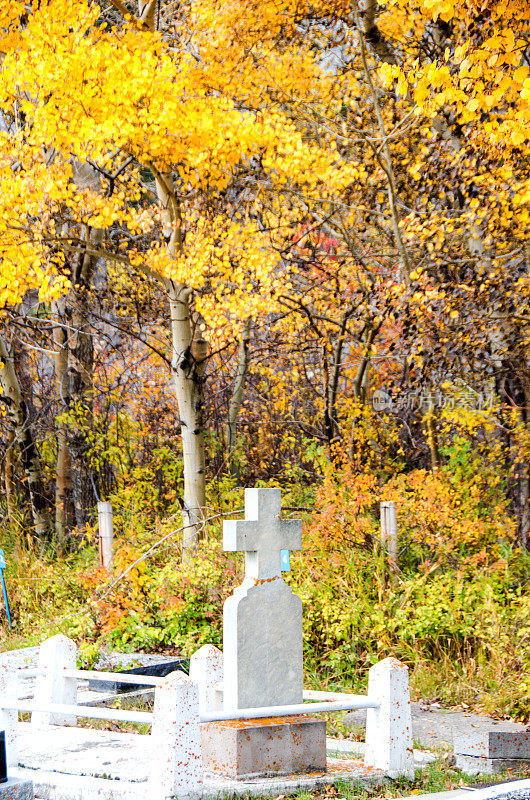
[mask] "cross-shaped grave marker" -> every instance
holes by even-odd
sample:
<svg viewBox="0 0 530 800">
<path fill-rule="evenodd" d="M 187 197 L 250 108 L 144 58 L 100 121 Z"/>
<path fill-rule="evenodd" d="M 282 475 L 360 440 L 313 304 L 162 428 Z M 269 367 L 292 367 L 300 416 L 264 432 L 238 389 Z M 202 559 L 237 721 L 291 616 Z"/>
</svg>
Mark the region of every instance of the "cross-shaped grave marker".
<svg viewBox="0 0 530 800">
<path fill-rule="evenodd" d="M 227 551 L 245 551 L 245 579 L 265 580 L 281 576 L 281 560 L 280 555 L 282 550 L 302 550 L 302 525 L 300 520 L 281 520 L 281 489 L 245 489 L 245 520 L 230 520 L 224 522 L 223 533 L 223 549 Z"/>
<path fill-rule="evenodd" d="M 281 489 L 245 489 L 245 521 L 224 521 L 223 532 L 223 550 L 245 552 L 245 580 L 225 602 L 223 614 L 224 666 L 224 708 L 239 708 L 302 703 L 303 685 L 302 635 L 302 602 L 284 582 L 281 572 L 281 550 L 302 550 L 302 526 L 300 520 L 281 520 Z"/>
</svg>

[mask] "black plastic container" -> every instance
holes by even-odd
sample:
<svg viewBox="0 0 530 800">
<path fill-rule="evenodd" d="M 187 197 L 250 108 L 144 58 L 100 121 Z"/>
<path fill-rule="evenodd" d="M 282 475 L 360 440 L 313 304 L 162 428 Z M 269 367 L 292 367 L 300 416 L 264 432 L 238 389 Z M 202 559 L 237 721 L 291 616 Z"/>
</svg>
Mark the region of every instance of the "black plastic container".
<svg viewBox="0 0 530 800">
<path fill-rule="evenodd" d="M 0 734 L 0 784 L 6 783 L 8 779 L 7 776 L 7 772 L 5 736 L 5 731 L 1 731 Z"/>
<path fill-rule="evenodd" d="M 163 677 L 176 670 L 178 670 L 189 673 L 189 659 L 181 658 L 177 658 L 169 661 L 127 669 L 120 670 L 123 674 L 156 677 Z M 140 683 L 120 683 L 118 675 L 116 682 L 104 681 L 96 679 L 89 679 L 88 685 L 90 690 L 99 692 L 120 693 L 135 691 L 150 687 L 145 684 Z"/>
</svg>

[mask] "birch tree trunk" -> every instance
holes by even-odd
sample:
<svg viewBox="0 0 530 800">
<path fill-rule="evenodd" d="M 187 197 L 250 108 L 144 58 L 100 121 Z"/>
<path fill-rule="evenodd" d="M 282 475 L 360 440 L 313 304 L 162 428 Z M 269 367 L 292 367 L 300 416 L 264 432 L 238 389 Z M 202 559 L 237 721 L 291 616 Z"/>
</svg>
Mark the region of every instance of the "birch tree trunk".
<svg viewBox="0 0 530 800">
<path fill-rule="evenodd" d="M 202 404 L 206 351 L 200 339 L 194 343 L 190 304 L 191 289 L 166 278 L 165 283 L 168 293 L 170 310 L 172 353 L 172 372 L 173 384 L 179 412 L 183 453 L 184 488 L 182 501 L 183 533 L 183 550 L 184 556 L 195 548 L 199 540 L 200 527 L 205 499 L 205 458 Z M 150 165 L 155 177 L 158 200 L 161 209 L 163 232 L 168 254 L 173 259 L 183 250 L 182 223 L 179 204 L 171 174 L 158 172 L 154 165 Z"/>
<path fill-rule="evenodd" d="M 200 339 L 195 345 L 193 341 L 189 302 L 190 290 L 171 282 L 169 289 L 172 341 L 173 348 L 172 365 L 173 383 L 179 411 L 183 452 L 184 486 L 182 515 L 183 519 L 183 549 L 184 555 L 196 547 L 199 540 L 199 533 L 205 499 L 205 456 L 202 411 L 202 390 L 204 378 L 204 360 L 206 353 Z"/>
<path fill-rule="evenodd" d="M 179 412 L 183 453 L 184 487 L 182 504 L 183 530 L 183 553 L 185 557 L 197 546 L 205 501 L 205 458 L 202 405 L 206 351 L 203 340 L 194 341 L 191 318 L 190 299 L 192 292 L 190 288 L 165 279 L 164 283 L 168 292 L 170 311 L 172 351 L 172 370 L 173 384 Z M 163 233 L 168 255 L 174 259 L 183 249 L 182 220 L 179 202 L 171 173 L 159 171 L 152 162 L 149 166 L 155 177 L 157 196 L 161 212 Z M 156 25 L 156 17 L 159 5 L 158 0 L 138 0 L 138 16 L 142 20 L 144 28 L 153 31 Z"/>
<path fill-rule="evenodd" d="M 9 351 L 2 337 L 0 335 L 0 357 L 2 364 L 0 371 L 0 380 L 3 392 L 3 399 L 13 426 L 15 440 L 19 446 L 30 500 L 34 532 L 39 537 L 46 537 L 50 532 L 49 510 L 43 487 L 42 475 L 38 453 L 31 428 L 27 407 L 15 369 L 13 355 Z"/>
</svg>

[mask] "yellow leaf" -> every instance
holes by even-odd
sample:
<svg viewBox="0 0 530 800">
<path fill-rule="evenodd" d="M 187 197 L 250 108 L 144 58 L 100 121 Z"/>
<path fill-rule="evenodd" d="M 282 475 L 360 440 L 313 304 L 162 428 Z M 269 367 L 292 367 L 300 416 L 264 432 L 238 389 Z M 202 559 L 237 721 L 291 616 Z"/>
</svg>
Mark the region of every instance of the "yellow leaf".
<svg viewBox="0 0 530 800">
<path fill-rule="evenodd" d="M 512 131 L 511 136 L 511 142 L 516 146 L 518 146 L 524 142 L 526 137 L 520 128 Z"/>
<path fill-rule="evenodd" d="M 516 69 L 513 75 L 513 79 L 518 82 L 523 82 L 528 76 L 529 70 L 528 66 L 524 65 Z"/>
</svg>

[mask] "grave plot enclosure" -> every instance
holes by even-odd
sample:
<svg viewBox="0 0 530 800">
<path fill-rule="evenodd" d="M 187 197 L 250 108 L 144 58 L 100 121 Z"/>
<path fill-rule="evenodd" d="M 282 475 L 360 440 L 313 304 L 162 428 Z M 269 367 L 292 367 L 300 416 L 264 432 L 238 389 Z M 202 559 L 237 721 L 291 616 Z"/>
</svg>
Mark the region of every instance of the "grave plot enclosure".
<svg viewBox="0 0 530 800">
<path fill-rule="evenodd" d="M 78 681 L 91 676 L 110 683 L 137 683 L 135 675 L 76 670 L 76 644 L 60 634 L 44 642 L 40 648 L 34 700 L 19 699 L 14 671 L 5 653 L 0 658 L 0 728 L 6 731 L 8 767 L 16 778 L 32 777 L 42 796 L 83 800 L 92 793 L 110 800 L 134 800 L 218 796 L 218 792 L 256 790 L 256 778 L 268 775 L 267 791 L 287 792 L 334 779 L 326 776 L 326 734 L 321 712 L 366 708 L 368 715 L 365 766 L 352 762 L 345 774 L 360 779 L 369 775 L 372 780 L 413 774 L 408 668 L 389 657 L 369 670 L 368 696 L 303 691 L 301 603 L 281 577 L 280 551 L 301 548 L 301 522 L 281 519 L 281 490 L 253 489 L 245 492 L 246 520 L 225 522 L 224 549 L 245 552 L 245 579 L 224 605 L 224 653 L 207 644 L 191 656 L 189 677 L 178 670 L 163 678 L 142 676 L 140 683 L 154 687 L 154 713 L 82 706 L 77 695 Z M 76 728 L 77 717 L 140 723 L 151 731 L 144 735 Z M 31 723 L 18 723 L 18 711 L 31 711 Z"/>
</svg>

